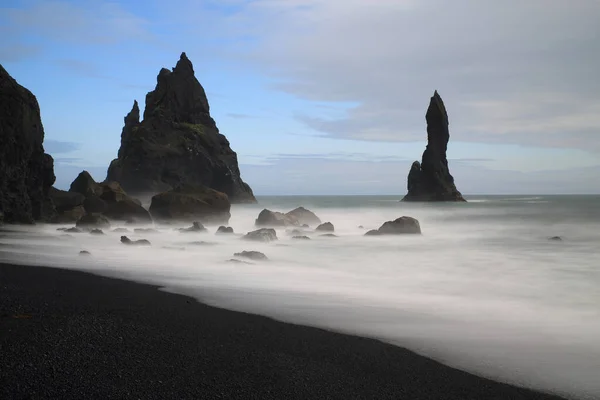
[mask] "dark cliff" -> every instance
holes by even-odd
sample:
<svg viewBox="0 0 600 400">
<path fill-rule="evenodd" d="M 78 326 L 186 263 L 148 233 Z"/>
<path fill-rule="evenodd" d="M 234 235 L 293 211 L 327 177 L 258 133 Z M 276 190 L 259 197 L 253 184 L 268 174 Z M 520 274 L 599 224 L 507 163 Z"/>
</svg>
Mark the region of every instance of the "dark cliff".
<svg viewBox="0 0 600 400">
<path fill-rule="evenodd" d="M 449 140 L 449 124 L 447 112 L 444 103 L 436 90 L 431 99 L 426 115 L 428 143 L 422 157 L 421 163 L 415 161 L 412 165 L 408 177 L 408 192 L 402 201 L 465 201 L 462 195 L 455 186 L 454 179 L 450 173 L 446 153 Z"/>
<path fill-rule="evenodd" d="M 35 96 L 28 90 L 17 83 L 0 64 L 0 221 L 11 223 L 31 223 L 37 220 L 43 220 L 51 217 L 55 209 L 49 196 L 49 191 L 55 180 L 53 158 L 44 152 L 43 144 L 44 136 L 44 129 L 41 121 L 39 105 Z"/>
<path fill-rule="evenodd" d="M 202 185 L 227 194 L 232 202 L 256 202 L 251 189 L 241 178 L 236 153 L 232 150 L 226 137 L 220 133 L 209 111 L 209 105 L 204 89 L 195 76 L 191 62 L 183 52 L 173 71 L 164 68 L 158 73 L 156 89 L 147 94 L 143 121 L 139 121 L 140 113 L 138 105 L 135 101 L 131 112 L 126 116 L 117 159 L 113 160 L 108 169 L 107 180 L 119 182 L 128 193 L 141 194 L 162 192 L 183 185 Z"/>
</svg>

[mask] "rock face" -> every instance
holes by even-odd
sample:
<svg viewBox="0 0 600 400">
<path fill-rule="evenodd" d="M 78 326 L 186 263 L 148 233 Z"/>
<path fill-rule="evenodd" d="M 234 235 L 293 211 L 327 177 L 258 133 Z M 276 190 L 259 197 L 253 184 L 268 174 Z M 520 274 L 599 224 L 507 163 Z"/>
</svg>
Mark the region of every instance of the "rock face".
<svg viewBox="0 0 600 400">
<path fill-rule="evenodd" d="M 375 230 L 371 230 L 366 233 L 365 236 L 390 235 L 413 234 L 421 234 L 421 230 L 419 221 L 413 217 L 404 216 L 392 221 L 386 221 L 379 229 Z"/>
<path fill-rule="evenodd" d="M 449 125 L 447 113 L 443 101 L 436 90 L 431 99 L 426 115 L 428 143 L 422 157 L 422 162 L 415 161 L 412 165 L 408 177 L 408 193 L 402 201 L 466 201 L 457 189 L 454 183 L 454 179 L 449 171 L 446 153 L 449 140 Z"/>
<path fill-rule="evenodd" d="M 322 223 L 319 217 L 311 211 L 303 207 L 299 207 L 295 209 L 290 211 L 286 215 L 296 219 L 299 224 L 305 224 L 310 226 L 313 225 L 318 225 Z"/>
<path fill-rule="evenodd" d="M 49 191 L 55 180 L 52 157 L 44 152 L 43 144 L 44 136 L 44 130 L 41 120 L 39 107 L 36 97 L 28 90 L 17 83 L 0 64 L 0 221 L 11 223 L 31 223 L 37 220 L 45 220 L 53 216 L 54 208 L 49 196 Z"/>
<path fill-rule="evenodd" d="M 119 182 L 128 193 L 138 194 L 157 193 L 170 190 L 182 184 L 197 186 L 202 185 L 227 194 L 231 202 L 256 202 L 251 189 L 241 178 L 236 153 L 231 149 L 230 144 L 224 135 L 220 134 L 215 122 L 210 115 L 208 102 L 204 89 L 195 77 L 192 63 L 183 52 L 176 66 L 172 71 L 164 68 L 160 70 L 155 89 L 147 94 L 143 121 L 140 123 L 140 110 L 136 100 L 130 112 L 125 118 L 118 158 L 112 161 L 108 169 L 107 180 Z"/>
<path fill-rule="evenodd" d="M 149 210 L 153 218 L 160 221 L 177 220 L 197 220 L 203 223 L 215 223 L 219 224 L 228 222 L 230 217 L 230 211 L 231 205 L 227 195 L 212 189 L 201 186 L 181 185 L 169 191 L 158 194 L 152 197 L 152 201 Z"/>
<path fill-rule="evenodd" d="M 138 200 L 128 196 L 117 182 L 107 182 L 97 183 L 87 171 L 82 171 L 72 183 L 68 192 L 63 191 L 53 188 L 50 193 L 58 214 L 51 222 L 74 222 L 84 214 L 101 214 L 109 219 L 139 223 L 151 223 L 152 219 L 149 212 L 143 208 Z"/>
</svg>

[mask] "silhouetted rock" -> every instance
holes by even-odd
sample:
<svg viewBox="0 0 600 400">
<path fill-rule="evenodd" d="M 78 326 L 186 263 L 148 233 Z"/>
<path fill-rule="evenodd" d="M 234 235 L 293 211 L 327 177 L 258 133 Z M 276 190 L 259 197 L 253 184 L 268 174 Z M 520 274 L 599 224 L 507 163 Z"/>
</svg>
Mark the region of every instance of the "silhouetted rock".
<svg viewBox="0 0 600 400">
<path fill-rule="evenodd" d="M 69 192 L 78 193 L 86 197 L 95 196 L 99 197 L 102 193 L 102 189 L 100 187 L 89 173 L 89 172 L 84 170 L 80 173 L 70 185 Z"/>
<path fill-rule="evenodd" d="M 318 236 L 325 237 L 338 237 L 338 236 L 332 233 L 328 233 L 326 234 L 322 234 Z"/>
<path fill-rule="evenodd" d="M 334 231 L 334 227 L 332 223 L 328 222 L 327 222 L 320 225 L 316 228 L 316 231 L 319 231 L 332 232 Z"/>
<path fill-rule="evenodd" d="M 233 227 L 219 226 L 216 232 L 218 234 L 233 234 L 234 232 Z"/>
<path fill-rule="evenodd" d="M 85 209 L 82 204 L 73 208 L 62 211 L 57 211 L 57 213 L 51 218 L 49 222 L 62 224 L 63 223 L 74 223 L 86 214 Z"/>
<path fill-rule="evenodd" d="M 255 221 L 255 226 L 272 226 L 276 227 L 295 226 L 299 226 L 299 221 L 292 215 L 284 214 L 280 212 L 275 212 L 267 209 L 263 209 Z"/>
<path fill-rule="evenodd" d="M 233 256 L 246 258 L 257 261 L 263 261 L 268 259 L 266 255 L 260 252 L 256 251 L 244 251 L 236 253 Z"/>
<path fill-rule="evenodd" d="M 144 224 L 151 223 L 152 219 L 149 212 L 139 204 L 139 202 L 132 198 L 125 198 L 125 199 L 112 203 L 108 203 L 107 207 L 104 213 L 106 216 L 113 220 L 126 221 L 130 224 Z"/>
<path fill-rule="evenodd" d="M 107 208 L 107 203 L 103 200 L 97 195 L 92 194 L 85 198 L 83 205 L 86 213 L 97 213 L 101 214 L 105 212 Z"/>
<path fill-rule="evenodd" d="M 75 233 L 80 233 L 84 232 L 80 229 L 76 227 L 72 227 L 72 228 L 65 229 L 64 232 Z"/>
<path fill-rule="evenodd" d="M 454 179 L 449 171 L 446 153 L 449 140 L 448 118 L 445 106 L 437 90 L 431 98 L 426 115 L 428 142 L 426 149 L 423 154 L 421 163 L 415 161 L 412 165 L 408 177 L 408 193 L 402 201 L 465 201 L 463 197 L 454 184 Z"/>
<path fill-rule="evenodd" d="M 13 223 L 32 223 L 39 220 L 48 220 L 53 217 L 55 210 L 49 194 L 50 189 L 55 180 L 52 157 L 44 152 L 43 142 L 44 138 L 44 130 L 41 120 L 39 107 L 36 97 L 28 90 L 17 83 L 0 64 L 0 222 Z"/>
<path fill-rule="evenodd" d="M 179 231 L 182 232 L 203 232 L 207 230 L 201 223 L 197 222 L 193 222 L 192 226 L 191 226 L 187 228 L 180 228 Z"/>
<path fill-rule="evenodd" d="M 92 254 L 89 251 L 83 250 L 79 252 L 79 255 L 82 256 L 89 256 Z"/>
<path fill-rule="evenodd" d="M 547 238 L 551 241 L 561 241 L 563 240 L 562 237 L 558 236 L 552 236 L 554 237 Z"/>
<path fill-rule="evenodd" d="M 294 218 L 299 224 L 306 225 L 306 227 L 313 225 L 317 225 L 321 224 L 321 220 L 312 211 L 308 210 L 303 207 L 299 207 L 285 214 Z"/>
<path fill-rule="evenodd" d="M 110 229 L 110 223 L 107 218 L 100 214 L 87 214 L 80 218 L 76 223 L 76 227 L 86 229 L 103 228 Z"/>
<path fill-rule="evenodd" d="M 149 210 L 153 218 L 159 220 L 198 220 L 204 223 L 228 223 L 230 216 L 230 211 L 231 205 L 226 194 L 214 190 L 206 187 L 200 186 L 181 185 L 167 192 L 161 193 L 152 197 L 152 201 Z"/>
<path fill-rule="evenodd" d="M 420 224 L 419 221 L 411 217 L 404 216 L 392 221 L 388 221 L 383 224 L 379 229 L 375 230 L 371 230 L 365 233 L 365 236 L 389 235 L 408 234 L 421 234 Z"/>
<path fill-rule="evenodd" d="M 112 232 L 119 233 L 123 233 L 130 232 L 130 230 L 129 229 L 120 227 L 121 228 L 116 228 L 112 230 Z"/>
<path fill-rule="evenodd" d="M 99 235 L 104 235 L 104 232 L 100 229 L 92 229 L 90 232 L 90 234 Z"/>
<path fill-rule="evenodd" d="M 265 242 L 278 240 L 275 229 L 270 228 L 263 228 L 253 231 L 247 233 L 243 238 L 247 240 L 261 241 Z"/>
<path fill-rule="evenodd" d="M 146 240 L 147 239 L 134 240 L 134 241 L 130 239 L 126 236 L 121 236 L 120 240 L 122 244 L 128 245 L 147 246 L 151 245 L 150 241 Z"/>
<path fill-rule="evenodd" d="M 162 68 L 158 75 L 155 90 L 147 94 L 143 122 L 139 121 L 140 115 L 138 103 L 134 102 L 133 108 L 125 118 L 118 158 L 112 161 L 107 171 L 107 180 L 119 182 L 130 193 L 156 193 L 166 191 L 182 184 L 197 186 L 205 186 L 228 195 L 232 202 L 256 202 L 251 189 L 241 178 L 236 153 L 232 150 L 226 137 L 220 133 L 209 111 L 209 105 L 204 89 L 195 77 L 192 63 L 183 52 L 173 71 Z"/>
</svg>

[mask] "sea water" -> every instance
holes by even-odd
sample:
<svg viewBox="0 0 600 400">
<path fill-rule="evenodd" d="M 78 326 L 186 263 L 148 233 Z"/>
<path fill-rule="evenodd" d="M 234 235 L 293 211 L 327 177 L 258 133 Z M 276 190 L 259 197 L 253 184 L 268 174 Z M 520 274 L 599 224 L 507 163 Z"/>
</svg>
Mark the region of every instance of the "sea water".
<svg viewBox="0 0 600 400">
<path fill-rule="evenodd" d="M 402 346 L 457 368 L 502 381 L 582 399 L 600 399 L 600 196 L 470 196 L 467 203 L 437 204 L 401 203 L 396 196 L 292 196 L 288 197 L 261 197 L 258 205 L 233 205 L 230 223 L 236 235 L 215 235 L 216 226 L 203 233 L 183 233 L 174 229 L 182 226 L 156 226 L 157 233 L 117 233 L 105 228 L 105 235 L 59 232 L 56 225 L 5 226 L 0 234 L 0 262 L 63 267 L 161 285 L 165 290 L 186 294 L 212 305 L 269 316 L 277 319 L 370 337 Z M 285 212 L 302 205 L 335 225 L 335 237 L 324 237 L 309 229 L 310 240 L 297 240 L 284 228 L 276 230 L 279 240 L 265 244 L 241 240 L 241 235 L 255 229 L 254 221 L 262 208 Z M 415 217 L 421 222 L 422 235 L 364 237 L 364 232 L 403 215 Z M 267 254 L 268 262 L 230 263 L 236 252 L 252 249 Z M 124 246 L 119 241 L 123 234 L 134 240 L 142 238 L 152 241 L 152 247 Z M 81 250 L 88 250 L 92 256 L 79 256 Z M 548 240 L 557 235 L 563 240 Z"/>
</svg>

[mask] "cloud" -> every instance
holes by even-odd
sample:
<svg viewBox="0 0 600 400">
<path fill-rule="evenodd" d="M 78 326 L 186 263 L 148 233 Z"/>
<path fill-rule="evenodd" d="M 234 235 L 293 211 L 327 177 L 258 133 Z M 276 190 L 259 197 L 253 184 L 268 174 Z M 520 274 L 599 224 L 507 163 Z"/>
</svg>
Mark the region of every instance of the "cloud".
<svg viewBox="0 0 600 400">
<path fill-rule="evenodd" d="M 81 149 L 81 144 L 76 142 L 58 141 L 59 140 L 46 139 L 43 144 L 46 152 L 50 154 L 57 154 L 68 153 L 77 150 Z"/>
<path fill-rule="evenodd" d="M 509 0 L 501 2 L 457 0 L 451 4 L 444 0 L 379 0 L 366 6 L 363 0 L 256 0 L 239 5 L 237 11 L 222 17 L 223 31 L 230 30 L 243 39 L 238 47 L 230 48 L 229 58 L 251 65 L 273 79 L 271 87 L 306 100 L 334 102 L 355 102 L 359 105 L 348 110 L 346 116 L 330 119 L 305 113 L 297 118 L 308 127 L 334 138 L 387 141 L 412 141 L 424 136 L 424 114 L 434 88 L 440 90 L 450 114 L 451 132 L 455 140 L 474 142 L 529 144 L 552 147 L 572 147 L 600 151 L 600 97 L 600 80 L 596 79 L 600 64 L 600 54 L 597 50 L 597 17 L 600 13 L 600 2 L 593 0 L 570 2 L 559 0 Z"/>
</svg>

